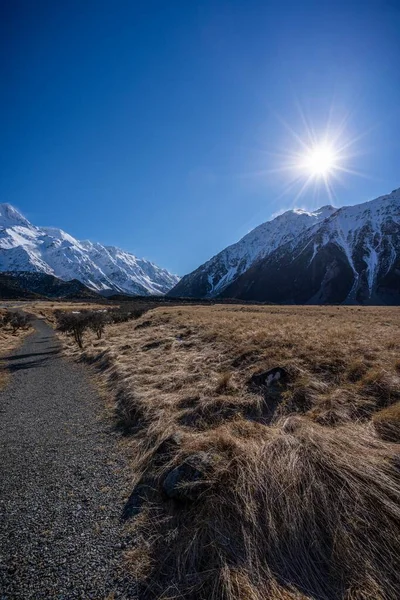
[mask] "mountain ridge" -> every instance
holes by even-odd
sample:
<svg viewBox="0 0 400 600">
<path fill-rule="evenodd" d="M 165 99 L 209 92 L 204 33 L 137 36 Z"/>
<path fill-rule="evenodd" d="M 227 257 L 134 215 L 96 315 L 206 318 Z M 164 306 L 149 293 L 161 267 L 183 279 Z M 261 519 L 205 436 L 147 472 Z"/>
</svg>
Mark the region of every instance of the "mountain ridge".
<svg viewBox="0 0 400 600">
<path fill-rule="evenodd" d="M 177 283 L 178 277 L 150 262 L 114 246 L 105 246 L 97 242 L 80 241 L 61 229 L 53 227 L 38 227 L 30 223 L 19 211 L 9 204 L 0 204 L 0 272 L 10 271 L 39 272 L 55 276 L 65 281 L 77 279 L 94 291 L 106 295 L 117 293 L 136 295 L 162 295 Z"/>
<path fill-rule="evenodd" d="M 328 205 L 314 211 L 290 210 L 258 226 L 235 244 L 229 246 L 185 277 L 168 293 L 172 296 L 228 297 L 246 300 L 293 303 L 343 302 L 348 303 L 400 303 L 400 293 L 398 289 L 400 246 L 400 188 L 390 193 L 364 203 L 337 208 Z M 378 290 L 385 283 L 386 291 Z M 292 270 L 293 263 L 297 265 L 297 271 Z M 342 288 L 342 293 L 337 294 L 337 288 Z M 351 280 L 351 290 L 347 289 Z"/>
</svg>

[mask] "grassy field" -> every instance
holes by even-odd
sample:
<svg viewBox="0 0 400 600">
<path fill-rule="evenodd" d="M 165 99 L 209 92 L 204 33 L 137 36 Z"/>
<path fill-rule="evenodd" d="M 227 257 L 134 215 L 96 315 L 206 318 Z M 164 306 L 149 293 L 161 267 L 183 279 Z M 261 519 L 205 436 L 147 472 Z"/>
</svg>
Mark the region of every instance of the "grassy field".
<svg viewBox="0 0 400 600">
<path fill-rule="evenodd" d="M 133 321 L 108 326 L 102 340 L 87 333 L 82 352 L 67 338 L 65 351 L 92 364 L 114 408 L 116 424 L 124 433 L 127 450 L 131 453 L 134 489 L 126 509 L 127 525 L 132 531 L 132 547 L 126 554 L 126 565 L 142 585 L 142 598 L 224 599 L 228 600 L 297 599 L 395 600 L 400 588 L 399 560 L 400 488 L 400 308 L 379 307 L 258 307 L 232 306 L 160 307 Z M 280 366 L 282 378 L 268 386 L 251 376 Z"/>
</svg>

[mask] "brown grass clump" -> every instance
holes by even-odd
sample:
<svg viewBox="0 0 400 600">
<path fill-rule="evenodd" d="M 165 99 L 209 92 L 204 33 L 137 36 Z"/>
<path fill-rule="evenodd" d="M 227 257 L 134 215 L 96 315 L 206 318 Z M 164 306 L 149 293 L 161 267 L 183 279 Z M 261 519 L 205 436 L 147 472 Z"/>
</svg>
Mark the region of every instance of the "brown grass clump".
<svg viewBox="0 0 400 600">
<path fill-rule="evenodd" d="M 224 371 L 221 375 L 219 379 L 215 390 L 217 394 L 225 393 L 229 391 L 230 387 L 232 374 L 228 371 Z"/>
<path fill-rule="evenodd" d="M 383 439 L 392 442 L 400 443 L 400 401 L 380 411 L 373 416 L 373 424 L 379 436 Z"/>
<path fill-rule="evenodd" d="M 361 384 L 364 392 L 375 398 L 377 406 L 387 406 L 399 399 L 400 399 L 400 376 L 381 368 L 372 368 L 362 377 Z"/>
<path fill-rule="evenodd" d="M 400 552 L 399 392 L 398 347 L 392 342 L 399 338 L 400 308 L 316 307 L 184 306 L 153 309 L 137 321 L 109 326 L 104 340 L 89 339 L 82 354 L 72 346 L 66 351 L 93 363 L 115 405 L 114 413 L 127 436 L 126 443 L 132 456 L 133 490 L 123 514 L 134 540 L 125 560 L 138 580 L 141 598 L 201 600 L 396 600 L 400 586 L 398 563 Z M 279 366 L 288 376 L 268 386 L 250 384 L 254 376 Z"/>
</svg>

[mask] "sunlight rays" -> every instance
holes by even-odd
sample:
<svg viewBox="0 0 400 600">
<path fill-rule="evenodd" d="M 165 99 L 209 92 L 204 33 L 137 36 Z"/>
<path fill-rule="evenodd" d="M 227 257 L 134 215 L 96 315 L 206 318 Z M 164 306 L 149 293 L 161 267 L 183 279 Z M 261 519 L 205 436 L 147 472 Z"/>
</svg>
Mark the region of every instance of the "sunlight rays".
<svg viewBox="0 0 400 600">
<path fill-rule="evenodd" d="M 263 176 L 283 174 L 286 180 L 283 191 L 275 201 L 290 193 L 295 193 L 295 198 L 290 200 L 295 203 L 305 194 L 309 199 L 310 191 L 316 193 L 324 190 L 330 203 L 334 202 L 336 185 L 344 185 L 346 181 L 346 176 L 355 176 L 370 179 L 369 175 L 358 170 L 353 167 L 354 159 L 363 153 L 359 143 L 370 131 L 359 132 L 351 134 L 350 123 L 353 111 L 349 110 L 338 118 L 333 101 L 330 105 L 325 125 L 317 127 L 318 119 L 313 122 L 306 114 L 299 102 L 295 101 L 295 106 L 298 112 L 298 124 L 297 129 L 275 111 L 271 111 L 275 120 L 280 123 L 289 135 L 289 141 L 285 141 L 285 150 L 280 149 L 274 152 L 262 152 L 268 158 L 269 168 L 259 170 L 258 174 Z"/>
</svg>

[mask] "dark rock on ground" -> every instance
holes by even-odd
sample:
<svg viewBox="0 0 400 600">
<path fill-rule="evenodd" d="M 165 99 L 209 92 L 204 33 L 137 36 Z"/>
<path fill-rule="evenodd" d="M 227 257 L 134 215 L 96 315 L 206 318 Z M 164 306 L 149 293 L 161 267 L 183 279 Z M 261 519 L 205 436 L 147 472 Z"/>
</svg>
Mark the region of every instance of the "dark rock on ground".
<svg viewBox="0 0 400 600">
<path fill-rule="evenodd" d="M 163 489 L 165 493 L 169 498 L 184 502 L 193 501 L 207 488 L 207 474 L 212 463 L 211 457 L 206 452 L 200 452 L 197 454 L 188 456 L 183 463 L 170 471 L 165 478 L 163 482 Z"/>
<path fill-rule="evenodd" d="M 131 518 L 136 516 L 140 513 L 141 509 L 146 502 L 150 500 L 157 492 L 150 482 L 149 483 L 143 482 L 139 482 L 134 488 L 130 496 L 123 509 L 121 516 L 121 520 L 124 521 Z"/>
<path fill-rule="evenodd" d="M 269 387 L 288 382 L 289 375 L 288 371 L 282 367 L 277 367 L 258 373 L 254 374 L 249 378 L 248 383 L 249 387 L 254 388 L 258 388 Z"/>
</svg>

